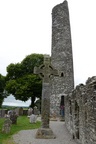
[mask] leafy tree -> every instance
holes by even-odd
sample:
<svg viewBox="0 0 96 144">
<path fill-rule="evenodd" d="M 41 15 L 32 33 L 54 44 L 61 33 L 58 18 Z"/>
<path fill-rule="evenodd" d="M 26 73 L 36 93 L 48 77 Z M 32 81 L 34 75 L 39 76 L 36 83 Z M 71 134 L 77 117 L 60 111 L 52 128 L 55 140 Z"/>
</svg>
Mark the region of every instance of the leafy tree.
<svg viewBox="0 0 96 144">
<path fill-rule="evenodd" d="M 10 95 L 11 94 L 14 95 L 16 99 L 22 100 L 23 101 L 27 101 L 30 97 L 31 99 L 31 107 L 34 107 L 34 102 L 36 99 L 37 98 L 41 98 L 42 84 L 41 80 L 38 75 L 34 75 L 33 72 L 35 66 L 40 66 L 43 62 L 43 55 L 41 54 L 32 54 L 27 56 L 25 57 L 27 58 L 23 59 L 21 63 L 14 64 L 10 64 L 7 68 L 7 73 L 6 77 L 7 81 L 6 84 L 6 89 Z"/>
<path fill-rule="evenodd" d="M 0 108 L 2 105 L 3 101 L 6 96 L 7 92 L 6 94 L 5 87 L 5 77 L 0 74 Z"/>
</svg>

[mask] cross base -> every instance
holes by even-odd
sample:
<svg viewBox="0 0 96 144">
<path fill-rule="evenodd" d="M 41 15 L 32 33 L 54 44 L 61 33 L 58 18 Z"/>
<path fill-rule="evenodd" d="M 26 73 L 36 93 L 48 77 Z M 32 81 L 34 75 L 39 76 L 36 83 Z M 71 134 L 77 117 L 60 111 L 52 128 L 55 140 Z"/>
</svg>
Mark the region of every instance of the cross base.
<svg viewBox="0 0 96 144">
<path fill-rule="evenodd" d="M 39 139 L 55 139 L 56 137 L 53 133 L 53 131 L 49 128 L 42 128 L 38 129 L 38 130 L 36 134 L 36 138 Z"/>
</svg>

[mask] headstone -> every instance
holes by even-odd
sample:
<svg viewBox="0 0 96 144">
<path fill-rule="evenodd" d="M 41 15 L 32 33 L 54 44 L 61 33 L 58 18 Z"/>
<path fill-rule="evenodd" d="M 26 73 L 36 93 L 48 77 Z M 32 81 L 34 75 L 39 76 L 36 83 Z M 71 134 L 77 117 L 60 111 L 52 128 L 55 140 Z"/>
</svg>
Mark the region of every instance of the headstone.
<svg viewBox="0 0 96 144">
<path fill-rule="evenodd" d="M 6 113 L 6 111 L 2 109 L 2 117 L 4 117 Z"/>
<path fill-rule="evenodd" d="M 12 122 L 10 119 L 11 118 L 6 118 L 4 122 L 3 129 L 2 127 L 2 132 L 7 134 L 10 133 L 10 129 Z"/>
<path fill-rule="evenodd" d="M 34 110 L 34 115 L 38 115 L 39 113 L 39 111 L 35 105 Z"/>
<path fill-rule="evenodd" d="M 19 117 L 19 107 L 14 110 Z"/>
<path fill-rule="evenodd" d="M 28 110 L 27 109 L 25 110 L 24 108 L 23 112 L 24 113 L 22 114 L 27 116 L 28 114 Z"/>
<path fill-rule="evenodd" d="M 14 110 L 17 114 L 18 116 L 22 116 L 23 114 L 23 108 L 21 107 L 19 107 Z"/>
<path fill-rule="evenodd" d="M 58 75 L 58 71 L 52 67 L 51 62 L 50 64 L 50 59 L 49 55 L 45 55 L 44 58 L 44 64 L 42 64 L 39 68 L 35 67 L 34 69 L 34 73 L 36 74 L 40 74 L 39 75 L 42 79 L 43 80 L 42 87 L 42 99 L 41 114 L 41 119 L 42 125 L 40 129 L 38 129 L 36 136 L 36 138 L 42 138 L 46 139 L 55 138 L 55 137 L 52 131 L 49 127 L 50 110 L 50 81 L 51 75 Z"/>
<path fill-rule="evenodd" d="M 13 112 L 10 116 L 10 120 L 12 121 L 12 124 L 17 124 L 17 118 L 18 116 L 14 110 Z"/>
<path fill-rule="evenodd" d="M 6 111 L 2 109 L 1 111 L 0 109 L 0 117 L 4 117 L 6 112 Z"/>
<path fill-rule="evenodd" d="M 23 108 L 21 106 L 19 109 L 19 115 L 22 116 L 23 114 Z"/>
<path fill-rule="evenodd" d="M 30 116 L 30 123 L 36 123 L 37 117 L 37 115 L 33 114 L 31 115 Z"/>
<path fill-rule="evenodd" d="M 28 110 L 28 116 L 29 116 L 33 113 L 33 109 L 30 107 Z"/>
<path fill-rule="evenodd" d="M 65 95 L 72 91 L 74 87 L 74 83 L 73 66 L 72 48 L 71 37 L 71 33 L 70 26 L 69 15 L 68 4 L 66 0 L 64 2 L 55 6 L 52 11 L 52 39 L 51 62 L 55 69 L 58 69 L 60 72 L 60 77 L 56 77 L 54 76 L 51 80 L 51 89 L 50 106 L 50 112 L 53 113 L 55 112 L 57 115 L 57 117 L 60 113 L 60 101 L 62 94 Z"/>
</svg>

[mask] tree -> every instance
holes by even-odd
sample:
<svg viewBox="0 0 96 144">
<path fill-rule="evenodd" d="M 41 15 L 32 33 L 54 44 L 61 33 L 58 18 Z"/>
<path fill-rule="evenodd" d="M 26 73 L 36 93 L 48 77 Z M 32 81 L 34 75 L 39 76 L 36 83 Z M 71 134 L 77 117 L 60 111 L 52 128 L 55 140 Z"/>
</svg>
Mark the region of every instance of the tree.
<svg viewBox="0 0 96 144">
<path fill-rule="evenodd" d="M 15 64 L 10 64 L 7 68 L 7 73 L 6 78 L 7 80 L 6 85 L 6 89 L 10 95 L 11 94 L 14 95 L 16 99 L 22 100 L 23 101 L 27 101 L 30 97 L 31 99 L 31 107 L 34 107 L 34 100 L 35 102 L 36 98 L 40 98 L 41 96 L 42 86 L 42 82 L 38 75 L 34 75 L 33 72 L 35 66 L 38 66 L 42 64 L 43 62 L 43 55 L 41 54 L 33 54 L 26 56 L 26 58 L 21 61 L 23 62 Z"/>
<path fill-rule="evenodd" d="M 3 101 L 6 96 L 5 85 L 5 76 L 2 76 L 0 73 L 0 108 L 2 105 Z"/>
</svg>

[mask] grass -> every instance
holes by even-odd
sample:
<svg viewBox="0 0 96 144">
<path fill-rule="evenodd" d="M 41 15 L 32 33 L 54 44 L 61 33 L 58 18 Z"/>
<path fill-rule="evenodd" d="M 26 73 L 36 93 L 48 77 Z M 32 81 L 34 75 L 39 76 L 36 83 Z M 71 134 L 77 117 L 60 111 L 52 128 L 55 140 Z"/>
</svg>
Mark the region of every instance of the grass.
<svg viewBox="0 0 96 144">
<path fill-rule="evenodd" d="M 9 134 L 6 134 L 2 133 L 2 127 L 4 122 L 4 118 L 0 118 L 0 144 L 13 144 L 15 143 L 11 142 L 11 139 L 12 135 L 20 131 L 21 130 L 35 129 L 40 127 L 41 123 L 42 122 L 37 121 L 36 123 L 32 124 L 29 123 L 29 118 L 28 120 L 27 116 L 19 116 L 17 120 L 17 124 L 16 125 L 12 125 L 11 128 L 11 130 Z"/>
</svg>

